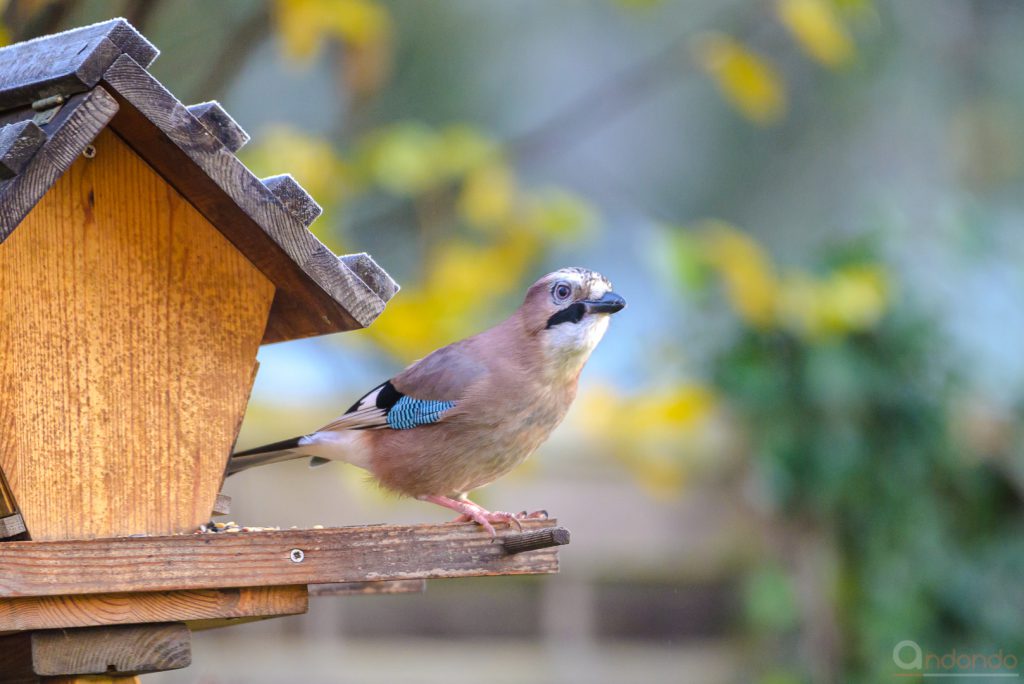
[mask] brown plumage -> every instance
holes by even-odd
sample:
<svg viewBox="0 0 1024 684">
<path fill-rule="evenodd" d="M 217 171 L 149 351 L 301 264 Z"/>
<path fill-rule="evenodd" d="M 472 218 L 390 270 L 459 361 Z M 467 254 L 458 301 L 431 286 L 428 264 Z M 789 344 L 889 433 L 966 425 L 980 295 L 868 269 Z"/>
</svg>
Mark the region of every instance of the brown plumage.
<svg viewBox="0 0 1024 684">
<path fill-rule="evenodd" d="M 625 306 L 623 299 L 611 291 L 611 285 L 600 273 L 571 267 L 546 275 L 530 288 L 522 305 L 507 319 L 491 329 L 433 352 L 361 398 L 346 414 L 308 436 L 234 455 L 228 470 L 232 473 L 254 465 L 313 455 L 314 461 L 343 460 L 367 469 L 385 488 L 459 511 L 464 518 L 475 520 L 493 532 L 492 521 L 515 521 L 511 514 L 487 511 L 467 499 L 468 492 L 500 478 L 533 453 L 563 419 L 576 394 L 580 371 L 607 328 L 609 315 Z"/>
</svg>

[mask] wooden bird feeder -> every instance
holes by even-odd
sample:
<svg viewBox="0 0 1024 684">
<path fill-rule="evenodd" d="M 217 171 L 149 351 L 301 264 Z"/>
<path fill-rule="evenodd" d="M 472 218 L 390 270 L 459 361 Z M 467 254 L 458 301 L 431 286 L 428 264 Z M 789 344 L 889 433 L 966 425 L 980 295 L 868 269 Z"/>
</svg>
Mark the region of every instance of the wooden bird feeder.
<svg viewBox="0 0 1024 684">
<path fill-rule="evenodd" d="M 249 137 L 216 102 L 185 107 L 146 71 L 159 52 L 125 21 L 118 19 L 0 49 L 0 540 L 0 683 L 127 677 L 189 665 L 191 630 L 306 611 L 308 595 L 421 591 L 427 578 L 556 572 L 556 547 L 569 539 L 552 521 L 524 521 L 525 532 L 506 532 L 497 544 L 473 524 L 353 527 L 226 534 L 193 534 L 227 503 L 217 494 L 249 398 L 259 345 L 369 326 L 398 287 L 367 254 L 337 257 L 306 230 L 321 209 L 289 175 L 258 180 L 234 155 Z"/>
</svg>

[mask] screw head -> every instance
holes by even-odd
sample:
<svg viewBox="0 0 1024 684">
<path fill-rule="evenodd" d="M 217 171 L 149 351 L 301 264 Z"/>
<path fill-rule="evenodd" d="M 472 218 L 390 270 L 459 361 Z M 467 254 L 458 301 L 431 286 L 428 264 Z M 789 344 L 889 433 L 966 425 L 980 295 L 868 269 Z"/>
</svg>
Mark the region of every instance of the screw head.
<svg viewBox="0 0 1024 684">
<path fill-rule="evenodd" d="M 299 563 L 303 562 L 304 558 L 304 552 L 300 549 L 291 549 L 289 557 L 291 561 L 295 563 Z"/>
</svg>

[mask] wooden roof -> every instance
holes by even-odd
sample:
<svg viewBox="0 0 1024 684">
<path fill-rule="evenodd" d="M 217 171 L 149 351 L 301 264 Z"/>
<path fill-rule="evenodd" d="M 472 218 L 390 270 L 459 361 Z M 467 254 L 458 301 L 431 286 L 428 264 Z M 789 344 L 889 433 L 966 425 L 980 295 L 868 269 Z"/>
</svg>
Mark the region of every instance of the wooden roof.
<svg viewBox="0 0 1024 684">
<path fill-rule="evenodd" d="M 146 71 L 159 51 L 122 18 L 0 48 L 0 242 L 4 241 L 48 190 L 105 127 L 110 127 L 187 199 L 272 281 L 277 288 L 264 343 L 366 327 L 379 315 L 399 287 L 366 253 L 337 257 L 306 229 L 322 210 L 290 175 L 257 179 L 234 154 L 249 137 L 215 101 L 186 107 Z"/>
</svg>

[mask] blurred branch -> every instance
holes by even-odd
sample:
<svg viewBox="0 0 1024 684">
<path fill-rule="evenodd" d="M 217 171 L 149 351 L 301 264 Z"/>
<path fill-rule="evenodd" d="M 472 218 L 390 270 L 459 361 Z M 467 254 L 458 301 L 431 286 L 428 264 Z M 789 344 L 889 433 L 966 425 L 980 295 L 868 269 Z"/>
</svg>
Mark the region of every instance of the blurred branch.
<svg viewBox="0 0 1024 684">
<path fill-rule="evenodd" d="M 202 80 L 197 88 L 197 92 L 192 99 L 196 101 L 212 99 L 222 95 L 227 86 L 243 67 L 250 53 L 262 43 L 271 30 L 270 13 L 266 3 L 258 3 L 254 11 L 238 26 L 228 33 L 219 56 L 210 63 L 216 66 L 208 72 L 206 78 Z"/>
<path fill-rule="evenodd" d="M 691 35 L 687 34 L 676 38 L 660 51 L 592 88 L 550 115 L 538 125 L 507 142 L 504 149 L 512 159 L 536 161 L 557 152 L 565 152 L 619 119 L 668 86 L 678 81 L 678 77 L 685 68 L 693 66 L 692 62 L 686 61 L 686 44 Z"/>
</svg>

